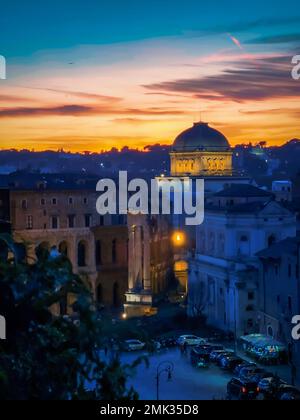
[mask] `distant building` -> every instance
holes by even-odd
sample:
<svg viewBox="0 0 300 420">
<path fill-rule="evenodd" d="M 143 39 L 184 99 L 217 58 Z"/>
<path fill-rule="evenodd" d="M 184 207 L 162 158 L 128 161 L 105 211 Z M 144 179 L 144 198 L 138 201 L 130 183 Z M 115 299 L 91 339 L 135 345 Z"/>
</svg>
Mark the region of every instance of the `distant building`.
<svg viewBox="0 0 300 420">
<path fill-rule="evenodd" d="M 234 183 L 250 183 L 249 177 L 233 171 L 232 161 L 233 153 L 228 140 L 222 133 L 211 127 L 206 123 L 198 122 L 178 136 L 174 142 L 170 153 L 171 165 L 171 170 L 170 174 L 171 178 L 197 177 L 205 179 L 205 188 L 206 194 L 217 192 Z"/>
<path fill-rule="evenodd" d="M 232 186 L 211 196 L 206 205 L 204 224 L 197 227 L 196 234 L 197 243 L 195 256 L 189 262 L 188 310 L 190 317 L 201 313 L 207 315 L 207 323 L 226 331 L 232 331 L 238 336 L 248 333 L 256 332 L 259 328 L 258 323 L 258 273 L 259 261 L 255 253 L 276 242 L 296 234 L 295 216 L 272 198 L 272 194 L 252 186 L 240 184 Z"/>
<path fill-rule="evenodd" d="M 276 180 L 278 181 L 273 181 L 272 186 L 272 191 L 274 194 L 277 201 L 284 202 L 288 202 L 292 201 L 293 196 L 292 193 L 292 182 L 289 180 Z"/>
<path fill-rule="evenodd" d="M 300 365 L 300 341 L 294 341 L 292 338 L 292 318 L 296 315 L 300 315 L 300 236 L 285 239 L 259 252 L 258 256 L 261 262 L 260 266 L 259 287 L 260 289 L 258 307 L 259 325 L 259 331 L 287 344 L 291 350 L 292 354 L 292 360 L 297 366 L 299 373 Z"/>
<path fill-rule="evenodd" d="M 251 179 L 241 172 L 234 171 L 232 163 L 233 153 L 228 140 L 222 133 L 211 127 L 207 123 L 199 122 L 177 136 L 170 151 L 171 167 L 170 175 L 157 178 L 161 183 L 179 179 L 183 180 L 187 178 L 194 180 L 199 178 L 204 179 L 205 197 L 206 200 L 215 193 L 236 184 L 243 184 L 247 185 L 251 183 Z M 174 230 L 182 231 L 186 234 L 185 246 L 180 248 L 180 252 L 175 253 L 175 263 L 174 270 L 178 275 L 178 280 L 182 283 L 186 283 L 188 267 L 185 271 L 178 270 L 178 263 L 183 266 L 188 253 L 193 253 L 196 246 L 196 231 L 195 226 L 186 226 L 185 222 L 186 214 L 182 215 L 173 215 L 172 224 Z"/>
</svg>

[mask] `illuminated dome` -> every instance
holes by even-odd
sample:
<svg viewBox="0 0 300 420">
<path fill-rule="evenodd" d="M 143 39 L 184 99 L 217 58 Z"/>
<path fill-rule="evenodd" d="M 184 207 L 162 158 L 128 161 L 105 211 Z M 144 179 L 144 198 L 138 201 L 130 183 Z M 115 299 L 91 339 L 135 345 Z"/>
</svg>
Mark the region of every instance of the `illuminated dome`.
<svg viewBox="0 0 300 420">
<path fill-rule="evenodd" d="M 230 150 L 230 145 L 228 141 L 224 135 L 218 131 L 210 127 L 207 123 L 200 122 L 196 123 L 190 128 L 181 133 L 175 140 L 173 147 L 173 152 L 184 152 L 205 151 L 210 151 L 215 152 L 222 151 L 226 151 Z"/>
</svg>

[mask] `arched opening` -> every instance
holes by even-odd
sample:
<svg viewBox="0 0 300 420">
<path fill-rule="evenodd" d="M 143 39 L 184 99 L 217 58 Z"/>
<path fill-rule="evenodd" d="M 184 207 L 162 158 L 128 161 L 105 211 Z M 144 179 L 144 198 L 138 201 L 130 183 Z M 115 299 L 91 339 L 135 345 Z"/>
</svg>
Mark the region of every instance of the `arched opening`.
<svg viewBox="0 0 300 420">
<path fill-rule="evenodd" d="M 119 285 L 116 281 L 113 286 L 113 305 L 114 307 L 118 307 L 120 306 L 119 291 Z"/>
<path fill-rule="evenodd" d="M 59 244 L 59 253 L 63 256 L 68 257 L 68 245 L 66 241 L 64 241 Z"/>
<path fill-rule="evenodd" d="M 274 334 L 272 326 L 268 326 L 267 332 L 268 336 L 273 338 L 274 336 Z"/>
<path fill-rule="evenodd" d="M 47 242 L 45 241 L 41 243 L 36 247 L 35 252 L 36 256 L 38 260 L 45 259 L 46 259 L 49 257 L 50 251 L 50 244 Z"/>
<path fill-rule="evenodd" d="M 102 245 L 101 240 L 96 240 L 95 247 L 95 257 L 96 265 L 98 266 L 102 265 Z"/>
<path fill-rule="evenodd" d="M 78 262 L 78 266 L 81 267 L 86 267 L 87 263 L 86 259 L 87 257 L 87 252 L 86 245 L 84 241 L 80 241 L 78 245 L 78 259 L 77 257 Z"/>
<path fill-rule="evenodd" d="M 101 284 L 100 284 L 97 286 L 96 293 L 97 304 L 102 304 L 103 300 L 103 288 Z"/>
<path fill-rule="evenodd" d="M 272 246 L 276 241 L 276 236 L 273 234 L 271 234 L 268 238 L 268 247 Z"/>
</svg>

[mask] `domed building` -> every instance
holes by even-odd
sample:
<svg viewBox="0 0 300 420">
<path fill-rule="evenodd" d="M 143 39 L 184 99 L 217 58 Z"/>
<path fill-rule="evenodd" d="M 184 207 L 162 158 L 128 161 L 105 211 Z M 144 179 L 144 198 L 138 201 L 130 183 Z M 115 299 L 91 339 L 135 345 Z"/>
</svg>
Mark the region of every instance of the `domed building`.
<svg viewBox="0 0 300 420">
<path fill-rule="evenodd" d="M 171 160 L 171 176 L 203 176 L 207 177 L 214 176 L 232 176 L 232 153 L 230 145 L 227 139 L 222 133 L 211 127 L 207 123 L 199 122 L 180 134 L 175 140 L 170 154 Z"/>
</svg>

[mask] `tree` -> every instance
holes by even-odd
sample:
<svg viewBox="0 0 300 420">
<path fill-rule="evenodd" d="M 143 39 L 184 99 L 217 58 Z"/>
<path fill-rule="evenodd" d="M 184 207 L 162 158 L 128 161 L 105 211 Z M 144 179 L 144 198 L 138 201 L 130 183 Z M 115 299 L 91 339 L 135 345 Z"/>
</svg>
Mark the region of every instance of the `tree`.
<svg viewBox="0 0 300 420">
<path fill-rule="evenodd" d="M 73 274 L 71 264 L 64 256 L 54 259 L 45 257 L 30 265 L 23 261 L 18 261 L 15 253 L 13 258 L 0 258 L 0 314 L 5 317 L 7 325 L 7 340 L 0 342 L 0 399 L 21 400 L 33 399 L 38 400 L 105 399 L 137 399 L 139 395 L 131 388 L 127 390 L 127 379 L 132 366 L 122 366 L 118 358 L 107 364 L 100 359 L 99 353 L 102 343 L 101 322 L 93 308 L 91 295 L 79 277 Z M 53 315 L 51 309 L 54 304 L 58 304 L 70 294 L 77 296 L 73 309 L 76 315 L 76 323 L 72 316 L 62 317 Z M 14 253 L 14 245 L 8 237 L 0 236 L 0 240 Z"/>
</svg>

